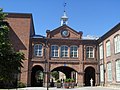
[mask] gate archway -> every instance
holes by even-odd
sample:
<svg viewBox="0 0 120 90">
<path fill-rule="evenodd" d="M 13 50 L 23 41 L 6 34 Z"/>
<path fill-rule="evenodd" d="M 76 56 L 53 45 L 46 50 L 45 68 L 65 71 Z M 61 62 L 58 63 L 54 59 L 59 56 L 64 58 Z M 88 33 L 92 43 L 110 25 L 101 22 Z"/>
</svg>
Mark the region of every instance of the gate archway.
<svg viewBox="0 0 120 90">
<path fill-rule="evenodd" d="M 70 78 L 74 79 L 76 83 L 77 77 L 77 71 L 70 67 L 66 66 L 61 66 L 59 67 L 54 68 L 51 72 L 55 72 L 54 71 L 58 72 L 59 77 L 57 79 L 61 80 L 62 82 L 63 83 L 65 79 Z M 53 83 L 54 83 L 54 82 L 53 81 Z"/>
<path fill-rule="evenodd" d="M 43 68 L 41 66 L 37 65 L 32 68 L 31 77 L 31 86 L 36 87 L 42 87 L 43 85 Z"/>
<path fill-rule="evenodd" d="M 85 86 L 90 86 L 91 85 L 90 83 L 91 77 L 93 80 L 93 86 L 95 86 L 95 69 L 92 67 L 88 67 L 85 69 L 84 80 Z"/>
</svg>

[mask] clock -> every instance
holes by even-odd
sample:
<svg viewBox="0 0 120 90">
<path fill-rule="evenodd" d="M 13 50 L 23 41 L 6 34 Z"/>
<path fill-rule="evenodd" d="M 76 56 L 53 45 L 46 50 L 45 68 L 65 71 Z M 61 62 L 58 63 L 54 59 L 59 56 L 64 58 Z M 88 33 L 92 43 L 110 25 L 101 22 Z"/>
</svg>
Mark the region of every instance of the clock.
<svg viewBox="0 0 120 90">
<path fill-rule="evenodd" d="M 62 34 L 63 37 L 67 37 L 69 34 L 68 30 L 62 30 L 61 34 Z"/>
</svg>

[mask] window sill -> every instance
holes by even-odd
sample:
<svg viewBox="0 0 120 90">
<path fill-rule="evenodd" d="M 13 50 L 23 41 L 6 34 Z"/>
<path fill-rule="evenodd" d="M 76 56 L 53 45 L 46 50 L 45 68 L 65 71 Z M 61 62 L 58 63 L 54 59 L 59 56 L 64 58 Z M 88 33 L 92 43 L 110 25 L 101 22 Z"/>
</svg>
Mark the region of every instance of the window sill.
<svg viewBox="0 0 120 90">
<path fill-rule="evenodd" d="M 120 52 L 118 52 L 116 53 L 114 54 L 116 55 L 120 54 Z"/>
</svg>

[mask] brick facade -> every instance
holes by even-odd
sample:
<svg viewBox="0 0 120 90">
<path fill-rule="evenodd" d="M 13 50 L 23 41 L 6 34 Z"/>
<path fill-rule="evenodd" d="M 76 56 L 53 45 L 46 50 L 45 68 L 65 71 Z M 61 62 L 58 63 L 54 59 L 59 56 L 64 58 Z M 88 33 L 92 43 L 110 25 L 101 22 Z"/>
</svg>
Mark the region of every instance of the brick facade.
<svg viewBox="0 0 120 90">
<path fill-rule="evenodd" d="M 39 70 L 43 71 L 44 77 L 42 82 L 44 87 L 48 79 L 50 79 L 50 72 L 55 71 L 55 70 L 60 71 L 66 74 L 67 77 L 71 78 L 71 73 L 73 70 L 76 74 L 75 78 L 78 86 L 84 86 L 82 85 L 89 86 L 90 84 L 90 80 L 92 77 L 95 86 L 100 84 L 100 70 L 99 66 L 103 63 L 103 61 L 99 59 L 99 44 L 102 43 L 105 45 L 104 42 L 106 42 L 109 38 L 109 40 L 113 40 L 114 35 L 119 34 L 120 34 L 119 28 L 118 28 L 120 25 L 116 26 L 116 28 L 112 28 L 115 32 L 111 31 L 104 35 L 99 39 L 98 40 L 94 39 L 83 39 L 82 36 L 83 33 L 81 32 L 82 31 L 78 32 L 75 30 L 66 25 L 61 26 L 53 30 L 47 30 L 46 33 L 47 34 L 46 37 L 42 36 L 39 36 L 35 35 L 33 22 L 31 14 L 24 14 L 10 13 L 9 12 L 7 21 L 8 21 L 10 28 L 10 38 L 16 51 L 19 51 L 24 52 L 26 60 L 25 60 L 23 64 L 24 68 L 21 68 L 21 72 L 22 72 L 20 76 L 20 81 L 27 84 L 29 86 L 35 86 L 35 78 L 36 80 L 35 73 Z M 34 53 L 34 48 L 36 44 L 41 44 L 42 46 L 42 55 L 37 57 Z M 105 58 L 105 53 L 104 56 L 104 63 L 106 66 L 106 63 L 112 60 L 113 63 L 115 62 L 114 61 L 120 57 L 120 54 L 115 55 L 112 53 L 111 57 Z M 70 47 L 74 45 L 77 46 L 78 54 L 77 52 L 78 56 L 75 58 L 73 58 L 69 55 L 71 55 L 70 51 Z M 51 54 L 51 46 L 53 45 L 57 45 L 58 47 L 58 57 L 52 57 Z M 68 57 L 61 57 L 61 47 L 62 45 L 66 45 L 68 48 Z M 88 56 L 86 54 L 88 53 L 87 50 L 88 47 L 92 47 L 93 50 L 92 55 L 93 53 L 93 57 L 89 54 L 90 55 L 89 59 Z M 67 36 L 63 36 L 62 34 L 63 30 L 67 30 L 68 32 Z M 45 70 L 46 71 L 49 73 L 49 76 L 46 76 Z M 116 83 L 115 80 L 116 79 L 113 79 L 113 83 Z M 115 68 L 113 64 L 113 66 L 113 70 Z M 113 73 L 113 76 L 115 76 L 115 73 Z M 107 81 L 103 82 L 107 84 Z M 105 79 L 106 77 L 106 72 L 105 74 Z M 105 47 L 104 50 L 105 51 L 106 51 Z M 117 29 L 118 30 L 115 30 L 113 29 Z M 110 44 L 113 45 L 113 43 Z M 111 48 L 113 51 L 112 47 Z M 90 72 L 90 76 L 89 74 Z"/>
</svg>

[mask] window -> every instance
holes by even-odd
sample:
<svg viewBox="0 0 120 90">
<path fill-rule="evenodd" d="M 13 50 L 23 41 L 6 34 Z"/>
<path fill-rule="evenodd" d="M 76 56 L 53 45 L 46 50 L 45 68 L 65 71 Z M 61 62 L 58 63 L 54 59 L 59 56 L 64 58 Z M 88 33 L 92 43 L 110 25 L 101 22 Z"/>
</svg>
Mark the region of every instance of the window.
<svg viewBox="0 0 120 90">
<path fill-rule="evenodd" d="M 108 81 L 112 81 L 112 68 L 111 63 L 108 63 L 107 66 L 107 77 Z"/>
<path fill-rule="evenodd" d="M 115 53 L 116 53 L 120 52 L 120 35 L 116 35 L 118 36 L 115 36 L 114 41 L 115 49 Z"/>
<path fill-rule="evenodd" d="M 68 46 L 63 45 L 62 47 L 61 45 L 61 57 L 68 57 Z"/>
<path fill-rule="evenodd" d="M 107 57 L 111 55 L 111 52 L 110 41 L 107 41 L 106 44 L 106 55 Z"/>
<path fill-rule="evenodd" d="M 94 51 L 92 46 L 88 46 L 86 49 L 86 57 L 89 58 L 94 58 Z"/>
<path fill-rule="evenodd" d="M 103 59 L 103 45 L 100 45 L 99 48 L 100 59 Z"/>
<path fill-rule="evenodd" d="M 100 65 L 100 81 L 103 82 L 104 80 L 104 72 L 103 65 Z"/>
<path fill-rule="evenodd" d="M 58 57 L 58 46 L 56 45 L 52 45 L 51 48 L 51 56 L 54 57 Z"/>
<path fill-rule="evenodd" d="M 120 60 L 117 60 L 116 63 L 116 81 L 120 81 Z"/>
<path fill-rule="evenodd" d="M 34 55 L 37 56 L 42 56 L 42 44 L 35 44 L 34 47 Z"/>
<path fill-rule="evenodd" d="M 78 47 L 76 46 L 71 46 L 70 49 L 70 57 L 75 58 L 79 57 L 78 56 Z"/>
</svg>

